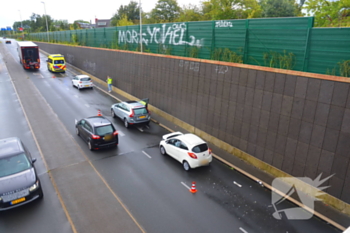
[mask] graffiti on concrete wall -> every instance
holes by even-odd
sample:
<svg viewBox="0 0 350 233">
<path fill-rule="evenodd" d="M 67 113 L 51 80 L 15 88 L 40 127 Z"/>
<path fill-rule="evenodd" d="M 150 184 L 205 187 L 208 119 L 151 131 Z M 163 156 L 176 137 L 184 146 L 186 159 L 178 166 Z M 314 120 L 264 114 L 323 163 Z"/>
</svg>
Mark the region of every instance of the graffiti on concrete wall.
<svg viewBox="0 0 350 233">
<path fill-rule="evenodd" d="M 155 27 L 151 28 L 151 26 L 147 26 L 146 32 L 142 32 L 142 42 L 146 45 L 153 43 L 159 44 L 180 45 L 185 45 L 201 47 L 203 45 L 204 39 L 198 39 L 192 35 L 187 35 L 187 27 L 185 23 L 175 23 L 171 25 L 168 24 L 164 24 L 160 27 Z M 134 44 L 132 43 L 138 44 L 140 40 L 140 32 L 135 30 L 122 30 L 118 32 L 118 43 L 129 43 Z"/>
<path fill-rule="evenodd" d="M 229 71 L 227 70 L 229 69 L 228 66 L 216 66 L 215 70 L 217 74 L 218 73 L 220 74 L 224 74 Z"/>
<path fill-rule="evenodd" d="M 85 69 L 86 70 L 92 73 L 95 73 L 96 69 L 96 64 L 95 62 L 91 62 L 91 61 L 86 60 L 83 62 L 83 66 Z"/>
<path fill-rule="evenodd" d="M 199 72 L 200 67 L 200 63 L 198 62 L 190 62 L 188 61 L 180 60 L 179 65 L 179 67 L 184 67 L 184 69 L 189 69 L 194 71 L 195 72 Z"/>
<path fill-rule="evenodd" d="M 74 62 L 74 55 L 68 53 L 66 57 L 66 61 L 71 64 Z"/>
</svg>

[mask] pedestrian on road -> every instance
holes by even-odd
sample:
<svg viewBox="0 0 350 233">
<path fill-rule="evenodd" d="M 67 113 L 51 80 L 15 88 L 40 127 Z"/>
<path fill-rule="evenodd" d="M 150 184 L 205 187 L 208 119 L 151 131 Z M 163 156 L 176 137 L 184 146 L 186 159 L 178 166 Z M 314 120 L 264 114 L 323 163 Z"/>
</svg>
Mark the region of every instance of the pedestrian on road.
<svg viewBox="0 0 350 233">
<path fill-rule="evenodd" d="M 108 85 L 108 91 L 111 92 L 112 90 L 112 81 L 113 81 L 111 77 L 109 76 L 107 76 L 107 80 L 106 81 Z"/>
</svg>

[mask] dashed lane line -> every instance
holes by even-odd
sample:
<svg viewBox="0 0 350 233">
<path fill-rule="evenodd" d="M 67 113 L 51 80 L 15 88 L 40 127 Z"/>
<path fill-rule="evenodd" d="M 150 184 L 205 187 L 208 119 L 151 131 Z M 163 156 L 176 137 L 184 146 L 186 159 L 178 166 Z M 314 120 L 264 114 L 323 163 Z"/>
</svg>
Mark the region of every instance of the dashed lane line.
<svg viewBox="0 0 350 233">
<path fill-rule="evenodd" d="M 183 182 L 180 183 L 187 188 L 189 191 L 190 187 L 188 186 Z"/>
<path fill-rule="evenodd" d="M 245 231 L 242 227 L 239 228 L 242 232 L 247 233 L 249 232 Z"/>
<path fill-rule="evenodd" d="M 152 157 L 149 155 L 144 151 L 141 152 L 147 156 L 147 157 L 151 159 Z"/>
</svg>

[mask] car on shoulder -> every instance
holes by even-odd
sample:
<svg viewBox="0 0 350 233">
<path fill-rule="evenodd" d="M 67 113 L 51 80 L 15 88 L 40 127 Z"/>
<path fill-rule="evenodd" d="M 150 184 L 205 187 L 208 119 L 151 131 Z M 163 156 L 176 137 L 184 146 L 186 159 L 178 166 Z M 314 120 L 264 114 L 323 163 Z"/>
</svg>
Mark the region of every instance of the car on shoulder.
<svg viewBox="0 0 350 233">
<path fill-rule="evenodd" d="M 93 88 L 93 83 L 91 79 L 88 75 L 77 75 L 73 77 L 72 82 L 72 86 L 78 88 L 76 89 L 80 90 L 84 88 Z"/>
<path fill-rule="evenodd" d="M 149 99 L 148 98 L 138 101 L 127 101 L 119 103 L 113 104 L 111 107 L 111 114 L 113 118 L 119 117 L 124 123 L 124 125 L 127 129 L 130 125 L 140 125 L 142 124 L 149 125 L 151 119 L 150 112 L 148 109 L 148 103 Z"/>
<path fill-rule="evenodd" d="M 115 128 L 113 124 L 106 118 L 102 116 L 91 116 L 93 117 L 84 118 L 76 122 L 75 126 L 76 134 L 82 138 L 88 145 L 89 150 L 99 150 L 99 149 L 115 147 L 117 146 L 119 141 L 118 136 L 118 132 Z"/>
<path fill-rule="evenodd" d="M 31 157 L 31 154 L 19 138 L 15 137 L 9 137 L 11 138 L 0 139 L 0 211 L 11 209 L 28 203 L 38 199 L 43 199 L 43 194 L 41 184 L 34 166 L 36 159 Z"/>
<path fill-rule="evenodd" d="M 6 40 L 5 43 L 7 44 L 11 44 L 11 40 Z"/>
<path fill-rule="evenodd" d="M 164 135 L 159 145 L 161 155 L 168 155 L 172 157 L 183 165 L 184 170 L 188 171 L 191 169 L 203 166 L 208 166 L 212 161 L 212 151 L 208 146 L 206 142 L 196 135 L 190 133 L 184 134 L 180 132 L 176 132 Z"/>
</svg>

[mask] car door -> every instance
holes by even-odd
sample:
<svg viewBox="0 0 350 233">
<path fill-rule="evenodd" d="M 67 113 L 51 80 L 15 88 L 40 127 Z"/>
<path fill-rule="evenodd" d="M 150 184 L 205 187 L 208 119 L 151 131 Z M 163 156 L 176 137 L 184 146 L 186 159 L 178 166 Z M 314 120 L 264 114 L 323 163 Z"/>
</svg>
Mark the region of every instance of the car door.
<svg viewBox="0 0 350 233">
<path fill-rule="evenodd" d="M 120 111 L 121 117 L 119 118 L 124 119 L 124 118 L 128 119 L 128 115 L 129 117 L 128 112 L 129 114 L 128 110 L 128 106 L 126 104 L 122 103 L 121 106 Z"/>
<path fill-rule="evenodd" d="M 77 79 L 77 77 L 73 77 L 72 82 L 75 87 L 77 84 L 78 77 Z"/>
<path fill-rule="evenodd" d="M 171 152 L 171 156 L 175 159 L 181 162 L 182 161 L 181 157 L 182 158 L 181 154 L 182 154 L 183 149 L 181 149 L 181 144 L 182 142 L 178 139 L 173 139 L 171 146 L 170 144 Z"/>
<path fill-rule="evenodd" d="M 86 142 L 90 140 L 92 132 L 92 128 L 90 124 L 89 124 L 86 120 L 82 126 L 82 131 L 84 136 L 83 137 Z"/>
<path fill-rule="evenodd" d="M 177 160 L 182 163 L 183 160 L 188 160 L 188 156 L 187 151 L 188 153 L 188 148 L 186 144 L 183 142 L 179 140 L 180 142 L 181 143 L 176 145 L 179 145 L 175 147 L 176 150 Z"/>
<path fill-rule="evenodd" d="M 120 118 L 121 118 L 122 114 L 121 111 L 122 113 L 122 106 L 121 105 L 123 104 L 119 103 L 115 105 L 114 110 L 116 116 Z"/>
</svg>

